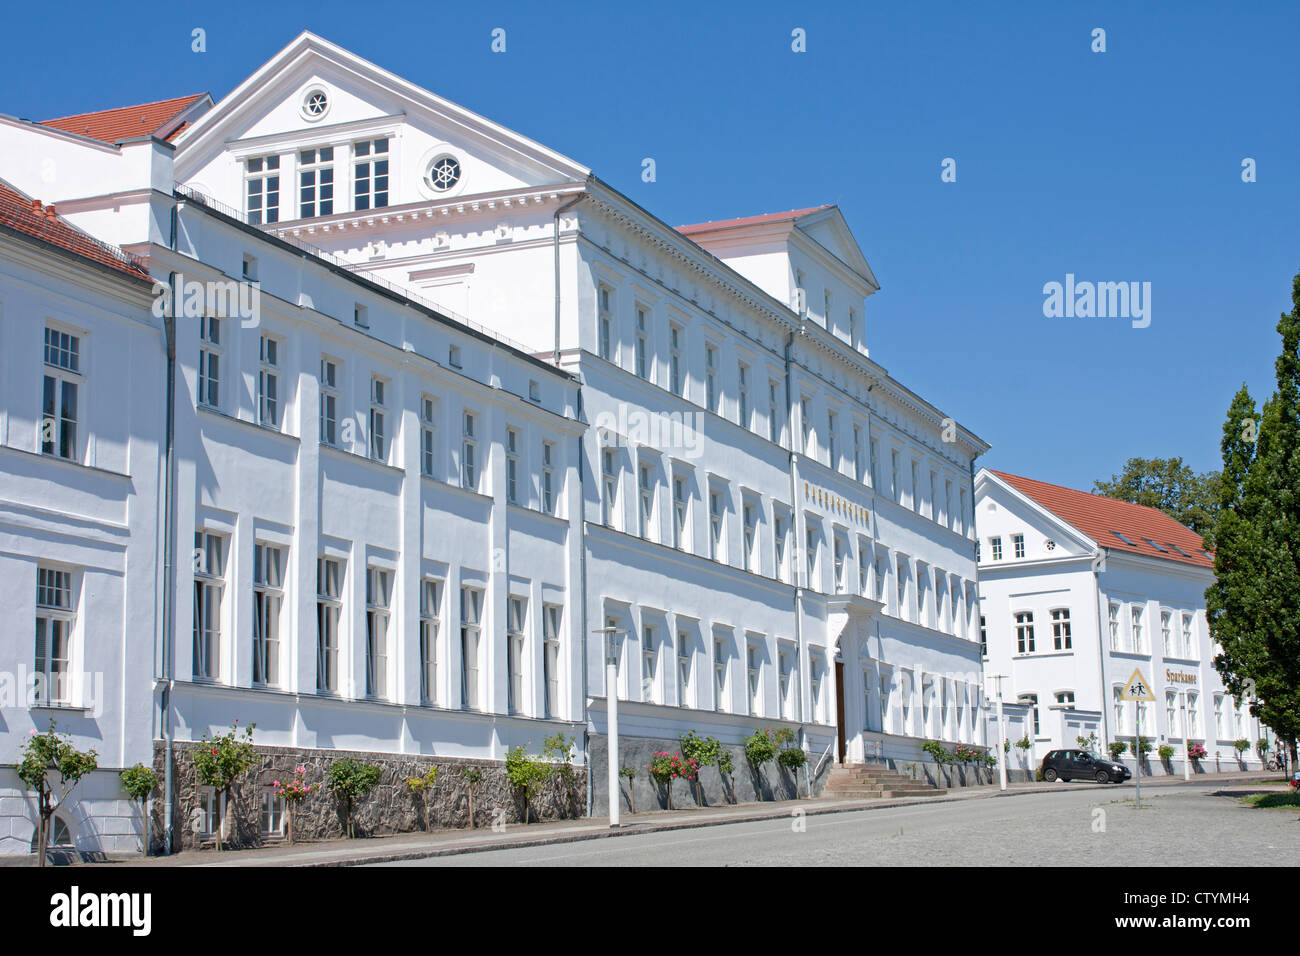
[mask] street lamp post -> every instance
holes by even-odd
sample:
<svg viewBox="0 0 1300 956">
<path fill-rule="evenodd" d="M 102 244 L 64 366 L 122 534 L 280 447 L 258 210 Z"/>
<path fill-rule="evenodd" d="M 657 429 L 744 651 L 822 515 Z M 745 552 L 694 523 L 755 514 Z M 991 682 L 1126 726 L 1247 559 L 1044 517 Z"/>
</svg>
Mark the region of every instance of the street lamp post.
<svg viewBox="0 0 1300 956">
<path fill-rule="evenodd" d="M 605 636 L 604 646 L 606 670 L 605 682 L 608 728 L 607 767 L 609 814 L 609 827 L 614 828 L 620 827 L 620 801 L 618 751 L 618 704 L 617 689 L 619 654 L 619 636 L 624 629 L 612 626 L 593 630 L 594 634 L 601 634 Z"/>
<path fill-rule="evenodd" d="M 990 675 L 996 682 L 996 745 L 999 773 L 1000 790 L 1004 792 L 1007 788 L 1007 771 L 1005 759 L 1006 755 L 1004 742 L 1002 681 L 1005 675 Z"/>
</svg>

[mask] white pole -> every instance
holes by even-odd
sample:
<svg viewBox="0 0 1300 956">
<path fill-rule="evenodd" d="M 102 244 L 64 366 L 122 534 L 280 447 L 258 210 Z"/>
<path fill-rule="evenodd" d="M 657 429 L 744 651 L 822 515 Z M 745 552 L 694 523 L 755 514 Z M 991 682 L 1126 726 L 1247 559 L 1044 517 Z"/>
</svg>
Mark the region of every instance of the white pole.
<svg viewBox="0 0 1300 956">
<path fill-rule="evenodd" d="M 1006 752 L 1004 748 L 1003 702 L 1001 682 L 1003 675 L 994 675 L 997 682 L 996 709 L 997 731 L 996 745 L 998 758 L 1000 791 L 1006 791 L 1007 785 Z"/>
<path fill-rule="evenodd" d="M 1190 735 L 1191 729 L 1188 721 L 1187 692 L 1185 689 L 1181 694 L 1183 725 L 1185 749 L 1184 770 L 1184 777 L 1185 781 L 1190 780 Z"/>
<path fill-rule="evenodd" d="M 609 802 L 610 811 L 609 826 L 615 828 L 620 826 L 620 802 L 618 748 L 617 662 L 612 654 L 607 656 L 606 685 L 608 708 L 608 755 L 607 753 Z"/>
<path fill-rule="evenodd" d="M 1140 809 L 1140 786 L 1142 751 L 1142 740 L 1140 730 L 1140 702 L 1134 700 L 1135 710 L 1135 730 L 1134 747 L 1136 770 L 1135 776 L 1136 798 L 1136 807 Z"/>
</svg>

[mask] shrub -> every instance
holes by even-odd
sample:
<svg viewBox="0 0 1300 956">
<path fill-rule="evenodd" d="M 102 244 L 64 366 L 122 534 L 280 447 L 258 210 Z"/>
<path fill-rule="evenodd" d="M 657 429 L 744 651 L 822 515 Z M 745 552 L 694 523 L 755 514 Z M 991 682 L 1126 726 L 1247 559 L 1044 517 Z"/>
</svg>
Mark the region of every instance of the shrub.
<svg viewBox="0 0 1300 956">
<path fill-rule="evenodd" d="M 699 767 L 693 758 L 685 758 L 680 754 L 670 754 L 664 751 L 655 751 L 648 766 L 648 770 L 652 778 L 658 783 L 667 787 L 667 809 L 673 809 L 672 800 L 672 781 L 679 778 L 690 780 L 697 780 Z"/>
<path fill-rule="evenodd" d="M 354 827 L 353 810 L 356 802 L 366 796 L 378 783 L 381 777 L 381 770 L 377 765 L 362 763 L 349 757 L 332 762 L 328 768 L 329 788 L 339 800 L 342 805 L 348 838 L 354 837 Z"/>
<path fill-rule="evenodd" d="M 1158 749 L 1158 756 L 1163 761 L 1168 761 L 1174 756 L 1175 750 L 1173 746 L 1166 744 L 1161 744 Z"/>
<path fill-rule="evenodd" d="M 288 819 L 287 839 L 291 845 L 294 841 L 294 822 L 298 805 L 313 791 L 321 787 L 321 783 L 306 784 L 305 779 L 306 769 L 304 765 L 298 765 L 295 769 L 294 779 L 286 781 L 277 780 L 273 781 L 273 790 L 276 796 L 281 797 L 285 802 Z"/>
<path fill-rule="evenodd" d="M 1149 739 L 1145 735 L 1134 739 L 1129 744 L 1129 749 L 1136 756 L 1145 756 L 1152 751 L 1152 745 Z"/>
<path fill-rule="evenodd" d="M 927 740 L 923 742 L 921 749 L 932 757 L 936 764 L 942 766 L 953 761 L 954 755 L 941 745 L 940 741 L 935 740 Z"/>
<path fill-rule="evenodd" d="M 1027 734 L 1015 743 L 1016 747 L 1023 750 L 1028 750 L 1031 746 L 1031 742 L 1029 737 Z"/>
<path fill-rule="evenodd" d="M 528 756 L 523 745 L 519 745 L 509 751 L 506 758 L 506 776 L 509 783 L 522 798 L 523 806 L 523 821 L 526 825 L 529 821 L 529 806 L 540 791 L 543 784 L 550 776 L 550 769 L 540 760 Z"/>
<path fill-rule="evenodd" d="M 707 766 L 717 765 L 722 749 L 720 742 L 712 736 L 701 738 L 691 730 L 679 737 L 682 757 L 688 761 L 693 761 L 697 771 Z M 697 775 L 693 778 L 698 803 L 703 803 L 701 790 Z"/>
<path fill-rule="evenodd" d="M 1249 740 L 1242 738 L 1234 741 L 1233 745 L 1240 755 L 1242 755 L 1249 749 L 1250 745 Z"/>
<path fill-rule="evenodd" d="M 1199 744 L 1191 744 L 1188 748 L 1188 755 L 1190 759 L 1197 760 L 1201 760 L 1209 755 L 1205 747 Z"/>
<path fill-rule="evenodd" d="M 566 813 L 576 816 L 576 779 L 572 763 L 576 745 L 576 738 L 567 736 L 560 731 L 553 735 L 544 739 L 541 759 L 549 764 L 548 771 L 559 780 L 564 793 L 566 805 Z"/>
<path fill-rule="evenodd" d="M 470 827 L 474 829 L 476 825 L 474 811 L 474 793 L 475 789 L 482 779 L 482 771 L 476 767 L 464 766 L 459 771 L 459 775 L 465 783 L 467 796 Z"/>
<path fill-rule="evenodd" d="M 435 765 L 424 776 L 406 778 L 406 784 L 411 793 L 420 799 L 424 812 L 424 828 L 427 833 L 430 828 L 429 797 L 440 769 Z"/>
<path fill-rule="evenodd" d="M 38 825 L 38 866 L 45 867 L 51 818 L 81 778 L 97 769 L 97 753 L 93 750 L 83 752 L 76 749 L 67 735 L 59 735 L 52 720 L 48 730 L 40 735 L 33 730 L 22 750 L 22 758 L 15 771 L 27 788 L 37 793 Z M 57 773 L 59 777 L 57 800 L 48 773 Z"/>
<path fill-rule="evenodd" d="M 773 731 L 769 728 L 762 731 L 757 729 L 745 740 L 744 751 L 746 759 L 756 770 L 761 769 L 762 765 L 775 759 L 778 749 Z"/>
<path fill-rule="evenodd" d="M 1256 741 L 1256 749 L 1262 759 L 1266 756 L 1270 748 L 1270 742 L 1265 738 L 1261 738 Z"/>
<path fill-rule="evenodd" d="M 1112 741 L 1108 746 L 1109 752 L 1113 760 L 1118 760 L 1121 755 L 1126 751 L 1127 745 L 1121 741 Z"/>
<path fill-rule="evenodd" d="M 211 739 L 205 734 L 193 756 L 197 776 L 200 783 L 214 788 L 217 792 L 225 794 L 229 802 L 233 783 L 251 769 L 255 756 L 253 745 L 253 731 L 255 724 L 248 725 L 241 734 L 236 719 L 226 734 Z M 221 827 L 217 829 L 216 840 L 218 851 L 223 848 Z"/>
<path fill-rule="evenodd" d="M 777 761 L 780 766 L 792 772 L 794 772 L 805 765 L 807 761 L 807 755 L 805 751 L 798 748 L 793 747 L 782 749 L 777 756 Z"/>
<path fill-rule="evenodd" d="M 728 788 L 732 790 L 733 801 L 734 803 L 734 786 L 731 785 L 731 779 L 734 773 L 734 759 L 732 753 L 727 750 L 721 750 L 717 759 L 717 764 L 720 775 L 724 778 L 728 785 Z"/>
</svg>

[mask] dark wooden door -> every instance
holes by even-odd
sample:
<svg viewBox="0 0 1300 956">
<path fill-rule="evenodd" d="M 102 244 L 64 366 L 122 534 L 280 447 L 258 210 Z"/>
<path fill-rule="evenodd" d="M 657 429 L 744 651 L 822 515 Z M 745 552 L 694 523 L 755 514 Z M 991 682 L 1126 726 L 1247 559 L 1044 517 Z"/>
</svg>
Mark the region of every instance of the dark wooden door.
<svg viewBox="0 0 1300 956">
<path fill-rule="evenodd" d="M 838 749 L 838 762 L 844 765 L 846 757 L 845 705 L 844 690 L 844 664 L 838 660 L 835 664 L 836 690 L 836 706 Z"/>
</svg>

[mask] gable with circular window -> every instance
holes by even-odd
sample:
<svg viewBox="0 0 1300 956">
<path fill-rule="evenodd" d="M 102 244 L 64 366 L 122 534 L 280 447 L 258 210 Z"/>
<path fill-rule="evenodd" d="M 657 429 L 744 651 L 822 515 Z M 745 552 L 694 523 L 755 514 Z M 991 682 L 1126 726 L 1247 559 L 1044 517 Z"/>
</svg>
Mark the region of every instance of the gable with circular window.
<svg viewBox="0 0 1300 956">
<path fill-rule="evenodd" d="M 310 122 L 315 122 L 324 118 L 328 113 L 332 104 L 332 100 L 328 91 L 323 86 L 315 85 L 308 88 L 303 94 L 300 104 L 300 111 L 303 118 Z"/>
</svg>

